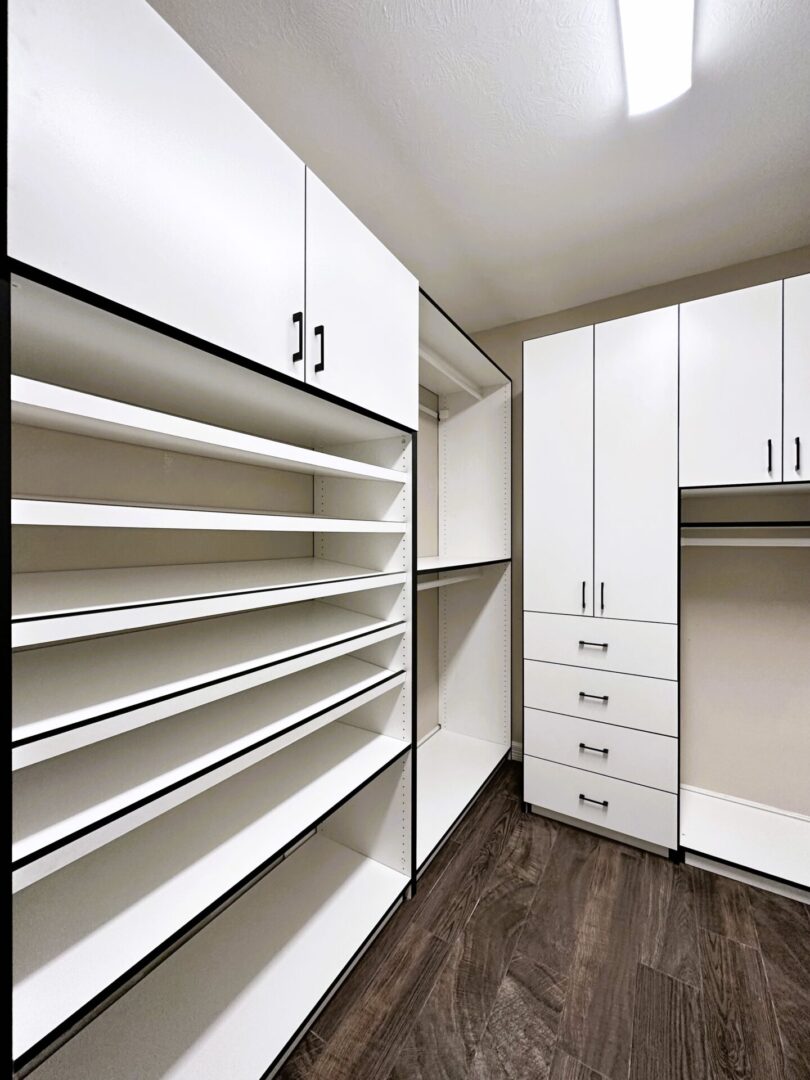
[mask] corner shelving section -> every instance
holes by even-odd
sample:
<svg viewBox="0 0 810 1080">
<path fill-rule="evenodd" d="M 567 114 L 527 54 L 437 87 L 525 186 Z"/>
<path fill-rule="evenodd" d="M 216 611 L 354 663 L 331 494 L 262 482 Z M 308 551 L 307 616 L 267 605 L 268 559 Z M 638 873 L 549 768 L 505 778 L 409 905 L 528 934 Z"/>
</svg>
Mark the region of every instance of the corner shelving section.
<svg viewBox="0 0 810 1080">
<path fill-rule="evenodd" d="M 420 418 L 418 476 L 418 650 L 417 734 L 418 738 L 417 869 L 423 870 L 509 751 L 511 720 L 511 381 L 426 294 L 420 296 Z"/>
<path fill-rule="evenodd" d="M 12 606 L 14 836 L 14 1063 L 17 1076 L 80 1075 L 87 1080 L 133 1075 L 262 1075 L 283 1060 L 336 985 L 412 886 L 412 498 L 412 433 L 156 332 L 20 276 L 11 279 L 14 572 Z"/>
</svg>

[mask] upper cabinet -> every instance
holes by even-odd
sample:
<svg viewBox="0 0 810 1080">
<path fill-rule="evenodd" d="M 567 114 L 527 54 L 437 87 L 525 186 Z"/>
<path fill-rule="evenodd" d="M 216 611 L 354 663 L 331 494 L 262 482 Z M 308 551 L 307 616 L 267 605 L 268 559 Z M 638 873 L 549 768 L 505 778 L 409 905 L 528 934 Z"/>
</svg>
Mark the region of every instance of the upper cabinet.
<svg viewBox="0 0 810 1080">
<path fill-rule="evenodd" d="M 756 484 L 781 481 L 782 477 L 782 285 L 778 281 L 681 305 L 680 384 L 680 483 L 681 487 Z"/>
<path fill-rule="evenodd" d="M 306 381 L 326 391 L 415 429 L 418 425 L 419 292 L 417 280 L 312 172 L 307 169 L 306 254 Z"/>
<path fill-rule="evenodd" d="M 303 361 L 295 361 L 302 326 L 293 319 L 304 310 L 304 165 L 252 111 L 143 0 L 11 0 L 10 9 L 9 162 L 9 254 L 14 257 L 121 304 L 286 374 L 303 378 Z"/>
<path fill-rule="evenodd" d="M 783 478 L 785 482 L 810 480 L 810 274 L 784 281 L 784 431 Z"/>
</svg>

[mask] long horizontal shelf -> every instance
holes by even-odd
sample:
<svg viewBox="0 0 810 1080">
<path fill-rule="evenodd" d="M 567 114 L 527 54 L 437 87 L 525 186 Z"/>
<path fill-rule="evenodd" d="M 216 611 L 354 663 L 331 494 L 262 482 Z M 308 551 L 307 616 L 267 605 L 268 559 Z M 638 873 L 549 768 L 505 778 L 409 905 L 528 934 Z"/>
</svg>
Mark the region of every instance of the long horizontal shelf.
<svg viewBox="0 0 810 1080">
<path fill-rule="evenodd" d="M 681 523 L 681 546 L 708 547 L 810 547 L 810 522 L 802 521 L 774 521 L 770 522 L 741 522 Z"/>
<path fill-rule="evenodd" d="M 194 508 L 144 504 L 140 505 L 43 499 L 18 497 L 11 500 L 11 525 L 103 528 L 270 532 L 306 532 L 402 534 L 408 532 L 409 526 L 406 522 L 338 518 L 306 514 L 281 514 L 261 512 Z"/>
<path fill-rule="evenodd" d="M 493 361 L 423 292 L 420 296 L 419 324 L 420 352 L 420 384 L 440 396 L 465 390 L 472 398 L 480 398 L 484 388 L 506 385 L 510 380 Z"/>
<path fill-rule="evenodd" d="M 477 739 L 441 728 L 418 748 L 417 867 L 421 867 L 446 835 L 492 773 L 508 752 L 508 746 Z"/>
<path fill-rule="evenodd" d="M 360 566 L 307 557 L 253 561 L 29 573 L 15 575 L 12 580 L 12 647 L 17 648 L 202 618 L 405 583 L 407 576 L 404 572 L 384 573 Z"/>
<path fill-rule="evenodd" d="M 408 751 L 401 741 L 337 722 L 329 726 L 34 885 L 15 897 L 14 1059 L 45 1043 L 149 964 L 181 936 L 199 926 L 203 917 L 293 846 L 334 809 Z M 362 877 L 340 890 L 329 877 L 328 862 L 315 847 L 314 872 L 307 888 L 302 881 L 289 895 L 294 917 L 317 933 L 318 895 L 346 898 L 348 905 L 320 943 L 327 950 L 330 935 L 360 932 L 365 908 Z M 268 1031 L 270 1018 L 310 979 L 329 968 L 316 953 L 304 964 L 296 964 L 252 1036 L 256 1038 Z M 206 971 L 191 982 L 193 992 L 222 994 L 238 964 L 233 953 L 217 962 L 201 939 Z M 262 940 L 264 922 L 239 914 L 236 923 L 225 921 L 225 940 L 255 963 L 254 949 Z M 176 1034 L 189 1030 L 179 1023 L 177 1010 L 183 1003 L 172 994 L 152 997 L 153 1023 L 164 1017 Z M 295 936 L 286 918 L 275 919 L 272 903 L 266 907 L 269 927 L 276 926 L 282 942 L 287 938 L 292 957 Z M 275 886 L 276 870 L 254 894 L 260 911 Z M 110 1073 L 100 1066 L 99 1077 L 133 1076 L 131 1057 Z M 154 1051 L 161 1043 L 154 1028 L 137 1036 L 135 1046 L 147 1042 Z M 175 956 L 194 955 L 195 944 L 187 945 Z M 229 1068 L 219 1075 L 259 1075 Z M 217 1075 L 210 1065 L 190 1076 Z M 238 1040 L 229 1046 L 231 1054 L 239 1050 Z M 241 899 L 232 911 L 244 911 Z M 261 929 L 254 942 L 252 927 Z"/>
<path fill-rule="evenodd" d="M 511 556 L 497 557 L 485 557 L 476 559 L 465 556 L 420 556 L 417 560 L 417 574 L 434 573 L 507 563 L 511 561 Z"/>
<path fill-rule="evenodd" d="M 204 1077 L 260 1077 L 309 1021 L 311 1014 L 404 893 L 409 883 L 403 875 L 319 834 L 311 838 L 270 875 L 255 886 L 39 1068 L 41 1080 L 75 1077 L 85 1080 L 129 1080 L 133 1077 L 199 1080 Z"/>
<path fill-rule="evenodd" d="M 406 484 L 410 478 L 407 473 L 223 428 L 18 376 L 11 375 L 12 420 L 23 424 L 183 453 L 316 475 L 378 480 Z"/>
<path fill-rule="evenodd" d="M 15 773 L 12 861 L 14 890 L 24 888 L 163 814 L 302 739 L 404 682 L 404 671 L 390 671 L 354 657 L 344 656 L 280 681 L 190 711 L 162 722 L 54 759 Z"/>
<path fill-rule="evenodd" d="M 20 768 L 244 690 L 248 686 L 277 679 L 379 641 L 405 628 L 400 617 L 376 618 L 321 601 L 305 601 L 298 604 L 145 630 L 140 632 L 17 652 L 12 657 L 12 740 L 13 768 Z"/>
</svg>

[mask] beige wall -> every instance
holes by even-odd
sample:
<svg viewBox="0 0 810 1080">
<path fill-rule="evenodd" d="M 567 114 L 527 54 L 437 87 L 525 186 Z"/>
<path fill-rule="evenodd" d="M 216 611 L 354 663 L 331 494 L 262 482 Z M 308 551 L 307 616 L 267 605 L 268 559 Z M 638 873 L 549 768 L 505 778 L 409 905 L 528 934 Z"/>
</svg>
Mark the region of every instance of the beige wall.
<svg viewBox="0 0 810 1080">
<path fill-rule="evenodd" d="M 479 344 L 513 378 L 513 502 L 513 739 L 520 739 L 522 702 L 520 698 L 522 655 L 522 382 L 522 344 L 526 340 L 736 289 L 810 272 L 810 246 L 613 297 L 559 312 L 479 332 L 475 336 Z"/>
</svg>

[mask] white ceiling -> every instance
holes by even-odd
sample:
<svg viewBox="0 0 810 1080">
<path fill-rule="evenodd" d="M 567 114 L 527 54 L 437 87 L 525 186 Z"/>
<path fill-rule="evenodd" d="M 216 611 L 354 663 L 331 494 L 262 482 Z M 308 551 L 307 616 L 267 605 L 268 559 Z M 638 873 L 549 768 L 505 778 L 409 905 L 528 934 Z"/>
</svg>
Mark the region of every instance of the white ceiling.
<svg viewBox="0 0 810 1080">
<path fill-rule="evenodd" d="M 697 0 L 694 87 L 688 94 L 660 111 L 630 120 L 625 115 L 616 0 L 194 0 L 151 0 L 153 5 L 408 266 L 432 295 L 469 330 L 482 329 L 810 243 L 810 3 L 806 0 Z"/>
</svg>

